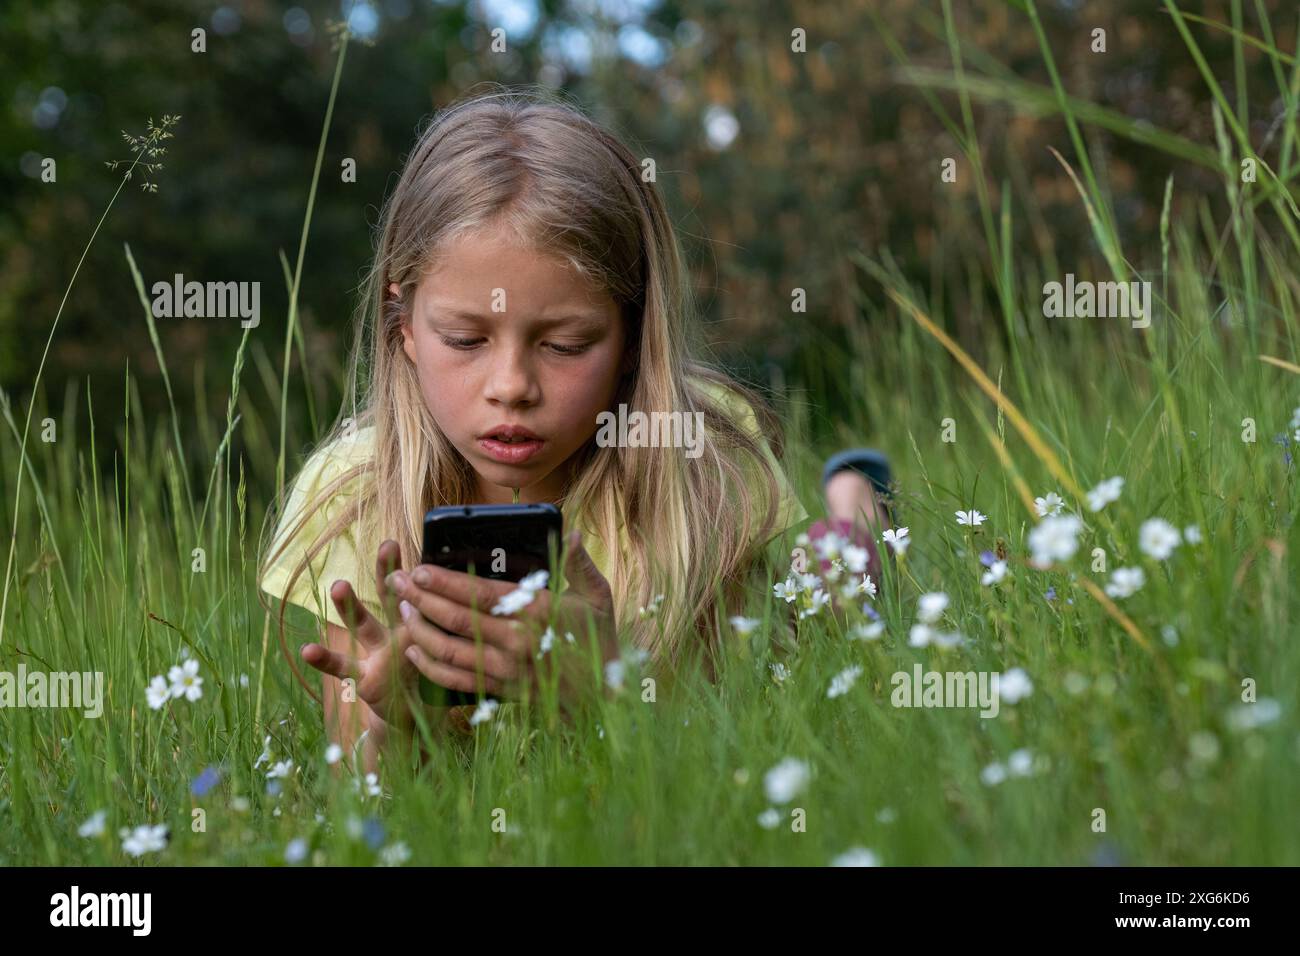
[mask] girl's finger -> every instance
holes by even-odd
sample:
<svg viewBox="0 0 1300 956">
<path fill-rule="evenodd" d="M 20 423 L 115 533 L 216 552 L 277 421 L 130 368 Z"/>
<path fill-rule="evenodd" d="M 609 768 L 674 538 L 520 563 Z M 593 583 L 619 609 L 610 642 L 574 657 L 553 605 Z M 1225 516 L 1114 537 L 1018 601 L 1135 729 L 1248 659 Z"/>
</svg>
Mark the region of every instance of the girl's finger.
<svg viewBox="0 0 1300 956">
<path fill-rule="evenodd" d="M 414 645 L 405 652 L 406 658 L 429 680 L 447 689 L 469 693 L 479 693 L 479 678 L 477 674 L 433 659 L 420 646 Z M 484 675 L 483 689 L 486 693 L 500 697 L 505 696 L 501 681 L 493 677 Z"/>
<path fill-rule="evenodd" d="M 350 678 L 359 679 L 359 664 L 354 658 L 331 650 L 318 643 L 310 643 L 303 646 L 300 653 L 304 661 L 314 668 L 326 674 L 342 679 Z"/>
<path fill-rule="evenodd" d="M 369 610 L 356 594 L 349 581 L 340 580 L 333 583 L 330 594 L 343 620 L 347 623 L 349 630 L 356 639 L 370 651 L 385 646 L 388 640 L 387 629 L 376 620 Z"/>
<path fill-rule="evenodd" d="M 397 542 L 387 538 L 378 548 L 376 562 L 376 592 L 379 596 L 385 623 L 390 627 L 396 624 L 398 620 L 397 608 L 398 598 L 384 582 L 387 576 L 399 567 L 401 554 L 400 547 Z"/>
<path fill-rule="evenodd" d="M 451 635 L 457 635 L 473 643 L 475 636 L 481 637 L 484 643 L 514 653 L 518 652 L 521 635 L 511 626 L 508 618 L 490 614 L 495 603 L 485 606 L 481 603 L 475 608 L 459 601 L 445 592 L 434 590 L 435 586 L 421 587 L 413 579 L 404 596 L 407 601 L 429 622 Z"/>
<path fill-rule="evenodd" d="M 479 647 L 473 640 L 450 633 L 426 619 L 418 609 L 404 600 L 402 611 L 406 626 L 413 642 L 435 661 L 472 672 L 478 667 Z M 483 668 L 488 674 L 507 679 L 514 675 L 509 657 L 495 646 L 484 643 L 482 647 Z"/>
</svg>

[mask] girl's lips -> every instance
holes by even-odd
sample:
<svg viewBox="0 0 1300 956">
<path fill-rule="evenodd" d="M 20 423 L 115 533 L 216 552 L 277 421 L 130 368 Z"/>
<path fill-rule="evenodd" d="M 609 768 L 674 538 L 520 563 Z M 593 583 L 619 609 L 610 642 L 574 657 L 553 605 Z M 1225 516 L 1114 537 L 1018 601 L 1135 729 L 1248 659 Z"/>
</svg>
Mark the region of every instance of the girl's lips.
<svg viewBox="0 0 1300 956">
<path fill-rule="evenodd" d="M 481 448 L 496 461 L 507 464 L 520 464 L 531 458 L 541 450 L 545 441 L 538 439 L 523 441 L 504 442 L 493 438 L 481 438 L 477 440 Z"/>
</svg>

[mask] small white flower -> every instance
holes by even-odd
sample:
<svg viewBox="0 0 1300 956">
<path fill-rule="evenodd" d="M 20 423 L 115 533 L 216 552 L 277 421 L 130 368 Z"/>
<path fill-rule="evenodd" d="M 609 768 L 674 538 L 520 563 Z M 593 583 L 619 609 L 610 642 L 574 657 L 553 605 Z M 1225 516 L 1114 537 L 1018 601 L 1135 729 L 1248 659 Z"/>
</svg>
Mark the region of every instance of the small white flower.
<svg viewBox="0 0 1300 956">
<path fill-rule="evenodd" d="M 1203 539 L 1201 529 L 1196 525 L 1189 525 L 1183 529 L 1183 537 L 1186 542 L 1193 545 L 1201 543 Z"/>
<path fill-rule="evenodd" d="M 492 718 L 499 706 L 496 700 L 485 699 L 479 702 L 469 719 L 470 726 L 476 726 L 489 720 Z"/>
<path fill-rule="evenodd" d="M 1112 572 L 1111 579 L 1105 586 L 1105 593 L 1112 598 L 1128 598 L 1145 584 L 1145 574 L 1141 567 L 1132 567 L 1130 568 L 1119 568 Z"/>
<path fill-rule="evenodd" d="M 844 563 L 838 558 L 831 560 L 831 566 L 825 573 L 826 580 L 830 582 L 836 582 L 841 578 L 846 570 Z"/>
<path fill-rule="evenodd" d="M 267 779 L 288 778 L 292 773 L 293 762 L 290 758 L 286 760 L 275 763 L 267 773 Z"/>
<path fill-rule="evenodd" d="M 379 782 L 378 774 L 374 772 L 369 772 L 364 775 L 363 788 L 367 796 L 380 796 L 382 793 L 382 788 Z"/>
<path fill-rule="evenodd" d="M 339 744 L 331 742 L 328 746 L 325 753 L 325 760 L 328 765 L 334 765 L 343 757 L 343 749 Z"/>
<path fill-rule="evenodd" d="M 788 577 L 785 581 L 773 585 L 773 589 L 775 597 L 789 603 L 793 602 L 797 597 L 799 593 L 799 589 L 792 577 Z"/>
<path fill-rule="evenodd" d="M 941 648 L 950 648 L 959 646 L 965 642 L 965 637 L 959 632 L 932 632 L 930 643 Z"/>
<path fill-rule="evenodd" d="M 1032 774 L 1034 761 L 1032 753 L 1029 749 L 1022 748 L 1014 751 L 1008 756 L 1007 768 L 1011 776 L 1025 777 Z"/>
<path fill-rule="evenodd" d="M 981 782 L 988 786 L 995 786 L 1005 781 L 1008 775 L 1006 767 L 997 761 L 983 768 L 980 774 Z"/>
<path fill-rule="evenodd" d="M 379 853 L 380 865 L 391 867 L 402 866 L 411 858 L 411 852 L 408 846 L 400 841 L 384 847 Z"/>
<path fill-rule="evenodd" d="M 154 826 L 146 824 L 130 829 L 124 828 L 118 832 L 122 840 L 122 850 L 131 856 L 138 857 L 150 852 L 159 852 L 167 846 L 168 829 L 165 824 Z"/>
<path fill-rule="evenodd" d="M 860 574 L 865 572 L 870 558 L 870 553 L 868 549 L 848 544 L 843 549 L 844 562 L 850 572 L 854 574 Z"/>
<path fill-rule="evenodd" d="M 549 571 L 542 569 L 531 573 L 519 581 L 517 586 L 521 589 L 536 592 L 546 588 L 549 580 Z"/>
<path fill-rule="evenodd" d="M 741 616 L 733 616 L 729 620 L 732 627 L 738 634 L 745 635 L 751 634 L 761 623 L 758 619 Z"/>
<path fill-rule="evenodd" d="M 1293 412 L 1292 418 L 1290 422 L 1290 427 L 1300 429 L 1300 405 Z"/>
<path fill-rule="evenodd" d="M 795 545 L 802 547 L 808 546 L 810 542 L 809 535 L 805 532 L 800 532 L 795 539 Z"/>
<path fill-rule="evenodd" d="M 928 646 L 934 638 L 935 633 L 934 629 L 927 624 L 921 623 L 916 623 L 910 628 L 909 637 L 909 646 L 918 648 Z"/>
<path fill-rule="evenodd" d="M 238 678 L 241 688 L 245 688 L 249 687 L 249 676 L 245 673 L 241 673 Z"/>
<path fill-rule="evenodd" d="M 297 837 L 290 841 L 285 850 L 284 856 L 285 862 L 292 865 L 302 862 L 307 856 L 309 847 L 307 841 L 301 837 Z"/>
<path fill-rule="evenodd" d="M 995 586 L 1005 578 L 1007 571 L 1008 565 L 1005 560 L 996 560 L 984 573 L 981 578 L 981 584 L 987 586 Z"/>
<path fill-rule="evenodd" d="M 1001 674 L 998 683 L 1000 699 L 1010 704 L 1015 704 L 1032 693 L 1033 685 L 1026 671 L 1022 668 L 1017 667 Z"/>
<path fill-rule="evenodd" d="M 972 509 L 969 511 L 955 511 L 957 523 L 964 526 L 978 526 L 983 524 L 987 517 L 977 510 Z"/>
<path fill-rule="evenodd" d="M 1027 542 L 1035 563 L 1041 565 L 1049 565 L 1056 561 L 1066 561 L 1074 555 L 1078 548 L 1077 537 L 1083 526 L 1082 520 L 1076 515 L 1064 515 L 1045 518 L 1029 532 Z"/>
<path fill-rule="evenodd" d="M 822 581 L 818 575 L 811 573 L 806 573 L 799 576 L 798 580 L 801 592 L 810 594 L 817 590 L 821 587 Z"/>
<path fill-rule="evenodd" d="M 1035 508 L 1039 517 L 1047 517 L 1059 515 L 1064 507 L 1064 500 L 1055 492 L 1049 492 L 1044 496 L 1034 498 Z"/>
<path fill-rule="evenodd" d="M 147 702 L 150 708 L 156 710 L 160 709 L 171 697 L 171 690 L 166 679 L 160 675 L 155 675 L 146 689 Z"/>
<path fill-rule="evenodd" d="M 789 677 L 790 672 L 787 666 L 782 662 L 770 662 L 769 667 L 772 673 L 774 680 L 778 683 L 782 683 Z"/>
<path fill-rule="evenodd" d="M 656 616 L 665 597 L 662 593 L 653 597 L 649 605 L 639 608 L 638 615 L 640 619 L 644 619 Z"/>
<path fill-rule="evenodd" d="M 1151 518 L 1144 522 L 1139 529 L 1139 547 L 1142 552 L 1158 560 L 1167 560 L 1181 541 L 1179 530 L 1163 518 Z"/>
<path fill-rule="evenodd" d="M 766 829 L 774 829 L 781 823 L 781 815 L 775 808 L 769 807 L 757 816 L 757 821 L 760 826 Z"/>
<path fill-rule="evenodd" d="M 802 619 L 816 615 L 824 607 L 830 602 L 830 595 L 819 588 L 812 593 L 809 607 L 801 611 L 799 617 Z"/>
<path fill-rule="evenodd" d="M 861 582 L 856 586 L 855 590 L 857 594 L 866 594 L 873 598 L 877 597 L 877 587 L 868 574 L 864 574 Z"/>
<path fill-rule="evenodd" d="M 842 671 L 833 678 L 827 692 L 827 696 L 830 700 L 843 695 L 850 690 L 863 671 L 862 665 L 854 665 Z"/>
<path fill-rule="evenodd" d="M 625 668 L 624 660 L 618 659 L 607 661 L 604 669 L 605 681 L 609 686 L 615 690 L 621 690 L 624 684 Z"/>
<path fill-rule="evenodd" d="M 938 621 L 942 616 L 949 603 L 949 596 L 943 592 L 929 592 L 921 595 L 918 600 L 918 618 L 923 623 L 932 624 Z"/>
<path fill-rule="evenodd" d="M 885 627 L 884 621 L 878 621 L 862 622 L 855 625 L 850 630 L 848 636 L 850 640 L 862 640 L 866 641 L 879 639 L 883 635 Z"/>
<path fill-rule="evenodd" d="M 492 615 L 513 615 L 532 603 L 535 597 L 535 591 L 521 587 L 519 587 L 504 595 L 491 610 Z"/>
<path fill-rule="evenodd" d="M 254 767 L 255 769 L 265 762 L 269 762 L 271 758 L 270 749 L 271 735 L 265 735 L 263 750 L 255 762 Z"/>
<path fill-rule="evenodd" d="M 174 666 L 169 670 L 168 677 L 170 684 L 170 693 L 175 698 L 183 697 L 192 702 L 201 698 L 203 678 L 198 677 L 199 661 L 195 658 L 188 658 L 180 665 Z"/>
<path fill-rule="evenodd" d="M 573 644 L 577 641 L 573 633 L 566 631 L 565 635 L 565 639 L 569 644 Z"/>
<path fill-rule="evenodd" d="M 873 851 L 862 847 L 853 847 L 833 858 L 830 865 L 834 867 L 876 867 L 880 865 L 879 859 Z"/>
<path fill-rule="evenodd" d="M 1226 722 L 1230 729 L 1238 732 L 1257 728 L 1276 721 L 1281 716 L 1281 708 L 1277 701 L 1271 698 L 1259 698 L 1255 703 L 1240 703 L 1227 714 Z"/>
<path fill-rule="evenodd" d="M 882 533 L 882 537 L 896 555 L 903 556 L 910 545 L 909 528 L 905 526 L 895 529 L 887 529 Z"/>
<path fill-rule="evenodd" d="M 79 826 L 78 831 L 78 835 L 84 838 L 89 838 L 101 836 L 105 832 L 107 815 L 106 810 L 99 810 Z"/>
<path fill-rule="evenodd" d="M 537 655 L 539 658 L 547 653 L 553 648 L 556 638 L 555 632 L 549 625 L 541 636 L 539 643 L 539 650 Z"/>
<path fill-rule="evenodd" d="M 1117 476 L 1103 481 L 1087 493 L 1087 497 L 1090 510 L 1096 512 L 1102 510 L 1106 505 L 1119 499 L 1124 483 L 1124 478 Z"/>
<path fill-rule="evenodd" d="M 828 531 L 814 543 L 815 550 L 819 557 L 824 560 L 831 561 L 840 555 L 842 546 L 847 542 L 833 531 Z"/>
<path fill-rule="evenodd" d="M 1170 647 L 1174 647 L 1178 645 L 1179 641 L 1179 636 L 1176 628 L 1170 624 L 1164 624 L 1161 629 L 1161 637 L 1165 644 Z"/>
<path fill-rule="evenodd" d="M 767 797 L 773 804 L 783 804 L 788 802 L 804 790 L 809 780 L 809 767 L 807 763 L 792 757 L 786 757 L 764 775 L 764 786 Z"/>
</svg>

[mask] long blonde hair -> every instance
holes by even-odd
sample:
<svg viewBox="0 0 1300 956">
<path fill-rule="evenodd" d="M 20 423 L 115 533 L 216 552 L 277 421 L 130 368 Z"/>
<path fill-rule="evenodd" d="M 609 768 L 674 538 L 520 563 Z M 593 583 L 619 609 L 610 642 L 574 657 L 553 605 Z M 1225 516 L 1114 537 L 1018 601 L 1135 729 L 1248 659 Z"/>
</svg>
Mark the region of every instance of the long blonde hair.
<svg viewBox="0 0 1300 956">
<path fill-rule="evenodd" d="M 424 404 L 414 367 L 402 350 L 401 316 L 420 279 L 458 235 L 499 222 L 608 290 L 621 309 L 634 361 L 613 402 L 632 410 L 703 412 L 704 453 L 694 459 L 659 448 L 598 447 L 593 436 L 579 452 L 569 488 L 560 503 L 568 527 L 579 524 L 604 542 L 619 628 L 663 666 L 675 667 L 685 650 L 704 649 L 710 674 L 723 616 L 737 610 L 748 572 L 763 560 L 763 543 L 775 532 L 779 484 L 758 443 L 765 437 L 778 457 L 784 446 L 779 421 L 757 394 L 693 358 L 696 310 L 674 229 L 656 185 L 643 179 L 641 163 L 615 135 L 551 92 L 519 88 L 472 95 L 435 114 L 425 127 L 381 213 L 376 259 L 363 284 L 343 406 L 321 447 L 345 436 L 348 429 L 374 426 L 374 457 L 321 488 L 284 540 L 286 546 L 314 510 L 355 479 L 358 491 L 305 553 L 288 582 L 287 594 L 312 560 L 337 535 L 358 523 L 358 552 L 364 562 L 385 537 L 399 541 L 405 569 L 420 562 L 423 515 L 433 506 L 470 503 L 475 486 L 470 465 L 444 435 Z M 704 386 L 710 382 L 732 391 L 754 408 L 761 438 L 751 437 Z M 657 616 L 643 618 L 636 611 L 662 592 L 666 597 Z M 626 532 L 630 553 L 618 553 L 620 524 Z M 398 283 L 400 296 L 388 293 L 389 282 Z"/>
</svg>

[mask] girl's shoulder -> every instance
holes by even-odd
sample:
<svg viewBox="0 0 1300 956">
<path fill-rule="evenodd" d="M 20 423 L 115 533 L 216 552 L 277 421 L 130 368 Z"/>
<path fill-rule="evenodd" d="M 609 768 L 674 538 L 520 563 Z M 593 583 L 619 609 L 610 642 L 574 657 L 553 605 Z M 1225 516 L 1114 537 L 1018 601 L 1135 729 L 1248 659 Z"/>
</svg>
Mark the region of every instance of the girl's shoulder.
<svg viewBox="0 0 1300 956">
<path fill-rule="evenodd" d="M 374 458 L 375 429 L 373 425 L 344 429 L 338 436 L 316 448 L 307 458 L 294 481 L 291 500 L 300 502 L 311 496 L 314 492 L 355 468 L 369 463 Z M 355 490 L 356 481 L 348 482 L 346 489 L 340 489 L 340 493 L 345 494 Z"/>
</svg>

